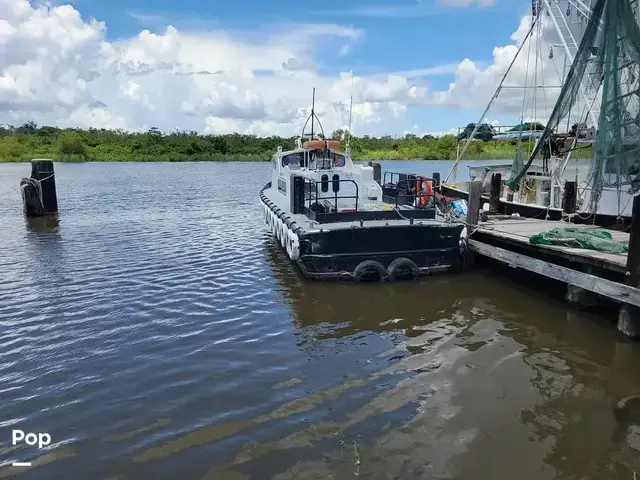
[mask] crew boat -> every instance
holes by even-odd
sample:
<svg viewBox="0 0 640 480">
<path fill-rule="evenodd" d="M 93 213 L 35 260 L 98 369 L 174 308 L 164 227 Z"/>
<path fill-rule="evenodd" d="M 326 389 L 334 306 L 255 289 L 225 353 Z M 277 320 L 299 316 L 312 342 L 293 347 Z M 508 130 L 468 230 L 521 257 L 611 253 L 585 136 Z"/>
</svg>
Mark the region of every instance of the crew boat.
<svg viewBox="0 0 640 480">
<path fill-rule="evenodd" d="M 425 176 L 386 172 L 381 183 L 379 165 L 353 164 L 349 146 L 342 152 L 340 140 L 326 140 L 322 125 L 312 109 L 293 150 L 285 151 L 279 146 L 272 159 L 271 180 L 262 189 L 260 196 L 265 221 L 276 240 L 285 250 L 290 260 L 295 262 L 305 277 L 315 279 L 342 279 L 360 281 L 378 281 L 395 280 L 455 269 L 460 266 L 460 236 L 464 225 L 437 221 L 433 189 L 433 180 Z M 323 135 L 315 135 L 313 129 L 316 121 Z M 305 130 L 311 121 L 311 134 L 305 137 Z"/>
</svg>

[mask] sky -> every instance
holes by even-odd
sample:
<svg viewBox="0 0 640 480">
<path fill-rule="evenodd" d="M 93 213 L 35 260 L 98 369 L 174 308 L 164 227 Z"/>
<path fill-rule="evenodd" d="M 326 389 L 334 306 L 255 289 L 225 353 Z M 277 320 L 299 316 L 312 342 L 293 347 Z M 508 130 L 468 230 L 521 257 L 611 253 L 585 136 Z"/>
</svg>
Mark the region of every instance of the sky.
<svg viewBox="0 0 640 480">
<path fill-rule="evenodd" d="M 17 0 L 0 0 L 0 124 L 18 125 L 31 120 L 40 125 L 146 130 L 154 126 L 165 132 L 181 130 L 212 134 L 237 132 L 261 135 L 298 135 L 311 107 L 312 89 L 316 88 L 316 110 L 327 133 L 348 126 L 350 97 L 353 88 L 352 132 L 357 135 L 443 134 L 477 121 L 531 25 L 531 1 L 525 0 L 367 0 L 307 2 L 288 0 L 179 0 L 74 0 L 70 3 Z M 496 104 L 487 120 L 495 124 L 515 124 L 523 114 L 522 94 L 511 94 Z M 528 81 L 532 50 L 515 64 L 511 84 L 520 85 Z M 539 42 L 533 46 L 549 84 L 554 83 L 546 46 Z M 528 113 L 527 119 L 544 118 L 544 113 Z"/>
</svg>

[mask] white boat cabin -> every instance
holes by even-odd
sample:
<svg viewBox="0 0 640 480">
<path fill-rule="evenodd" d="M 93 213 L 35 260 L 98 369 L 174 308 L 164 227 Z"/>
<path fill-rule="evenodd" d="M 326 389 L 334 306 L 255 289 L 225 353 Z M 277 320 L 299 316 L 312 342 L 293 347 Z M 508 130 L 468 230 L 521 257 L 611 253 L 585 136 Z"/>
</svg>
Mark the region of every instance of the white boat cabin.
<svg viewBox="0 0 640 480">
<path fill-rule="evenodd" d="M 338 211 L 349 211 L 373 203 L 382 203 L 382 189 L 374 179 L 373 166 L 353 164 L 348 146 L 345 152 L 339 151 L 340 141 L 315 139 L 303 143 L 298 139 L 296 149 L 284 152 L 280 146 L 272 161 L 272 189 L 282 196 L 283 202 L 277 202 L 287 205 L 289 211 L 293 210 L 291 190 L 293 175 L 304 177 L 305 191 L 304 202 L 306 206 L 315 201 L 326 200 L 337 206 Z"/>
</svg>

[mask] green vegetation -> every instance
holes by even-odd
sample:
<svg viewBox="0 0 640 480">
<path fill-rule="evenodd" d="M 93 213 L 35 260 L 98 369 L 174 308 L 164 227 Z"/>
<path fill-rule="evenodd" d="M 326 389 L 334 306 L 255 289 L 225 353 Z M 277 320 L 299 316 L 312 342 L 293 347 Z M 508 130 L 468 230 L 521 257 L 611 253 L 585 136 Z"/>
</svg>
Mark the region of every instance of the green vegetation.
<svg viewBox="0 0 640 480">
<path fill-rule="evenodd" d="M 274 136 L 262 138 L 251 135 L 232 134 L 226 135 L 201 135 L 195 132 L 178 132 L 164 134 L 155 127 L 146 132 L 136 133 L 119 130 L 99 130 L 61 129 L 49 126 L 38 127 L 35 123 L 30 122 L 18 127 L 0 128 L 0 162 L 27 161 L 33 158 L 50 158 L 59 161 L 269 161 L 279 145 L 285 150 L 294 148 L 295 137 L 285 138 Z M 414 159 L 447 160 L 456 158 L 456 136 L 433 137 L 426 134 L 423 138 L 408 134 L 403 137 L 353 137 L 350 142 L 353 158 L 360 160 L 399 160 Z M 465 157 L 471 159 L 510 159 L 515 157 L 515 145 L 508 141 L 494 142 L 477 142 L 471 144 Z M 332 138 L 344 140 L 345 132 L 339 129 L 332 134 Z M 588 157 L 592 153 L 589 149 L 575 153 Z"/>
</svg>

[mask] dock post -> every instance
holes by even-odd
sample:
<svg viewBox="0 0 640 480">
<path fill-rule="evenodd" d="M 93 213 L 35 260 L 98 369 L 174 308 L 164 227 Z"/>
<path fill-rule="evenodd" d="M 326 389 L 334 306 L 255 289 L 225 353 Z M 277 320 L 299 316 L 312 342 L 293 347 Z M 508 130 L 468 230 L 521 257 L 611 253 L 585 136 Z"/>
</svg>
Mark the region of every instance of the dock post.
<svg viewBox="0 0 640 480">
<path fill-rule="evenodd" d="M 472 181 L 469 186 L 469 191 L 466 224 L 466 239 L 469 238 L 475 229 L 479 222 L 481 197 L 482 191 L 482 181 Z M 464 262 L 466 268 L 470 268 L 475 264 L 474 253 L 467 248 L 466 251 L 466 258 Z"/>
<path fill-rule="evenodd" d="M 577 190 L 575 181 L 566 181 L 564 189 L 563 201 L 562 206 L 564 214 L 569 215 L 575 213 L 577 209 Z"/>
<path fill-rule="evenodd" d="M 482 182 L 478 181 L 474 181 L 470 183 L 468 200 L 467 219 L 467 228 L 471 229 L 478 225 L 478 222 L 480 214 L 479 214 L 481 206 Z"/>
<path fill-rule="evenodd" d="M 492 213 L 498 213 L 499 209 L 500 193 L 501 191 L 502 177 L 500 173 L 495 173 L 492 175 L 491 182 L 490 198 L 489 207 L 489 211 Z"/>
<path fill-rule="evenodd" d="M 32 169 L 30 178 L 23 178 L 20 183 L 23 201 L 24 214 L 28 217 L 55 214 L 58 210 L 54 170 L 53 161 L 48 159 L 35 159 L 31 161 Z"/>
<path fill-rule="evenodd" d="M 434 192 L 436 192 L 440 193 L 441 189 L 441 177 L 440 173 L 434 172 L 432 176 L 433 176 L 433 188 Z"/>
<path fill-rule="evenodd" d="M 381 184 L 381 164 L 376 162 L 377 163 L 373 163 L 374 176 L 374 180 L 379 184 Z"/>
<path fill-rule="evenodd" d="M 628 252 L 625 275 L 625 284 L 636 288 L 640 287 L 640 195 L 636 195 L 633 200 L 632 218 Z M 623 304 L 619 310 L 617 329 L 627 337 L 635 339 L 640 336 L 640 308 L 629 304 Z"/>
</svg>

